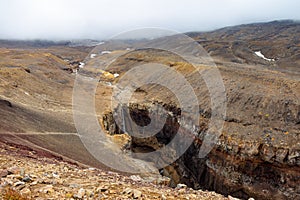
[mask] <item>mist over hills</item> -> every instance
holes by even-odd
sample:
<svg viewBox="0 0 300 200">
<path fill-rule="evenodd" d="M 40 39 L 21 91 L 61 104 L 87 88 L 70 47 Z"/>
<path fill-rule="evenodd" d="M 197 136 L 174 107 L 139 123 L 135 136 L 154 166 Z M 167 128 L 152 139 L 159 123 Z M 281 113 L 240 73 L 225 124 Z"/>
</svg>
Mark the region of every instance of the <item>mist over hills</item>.
<svg viewBox="0 0 300 200">
<path fill-rule="evenodd" d="M 300 22 L 293 20 L 282 20 L 263 23 L 246 24 L 223 28 L 208 32 L 188 32 L 186 34 L 196 40 L 199 44 L 203 46 L 210 55 L 215 58 L 217 63 L 218 57 L 224 61 L 236 63 L 255 64 L 269 65 L 270 63 L 254 54 L 254 52 L 261 52 L 264 56 L 275 60 L 272 64 L 291 71 L 295 67 L 299 67 L 300 49 L 299 45 L 300 43 Z M 89 40 L 91 39 L 57 41 L 47 40 L 29 40 L 25 41 L 19 40 L 5 40 L 1 39 L 0 43 L 2 47 L 13 48 L 21 47 L 22 48 L 45 48 L 53 46 L 63 46 L 78 47 L 83 46 L 92 48 L 103 42 L 103 40 Z"/>
</svg>

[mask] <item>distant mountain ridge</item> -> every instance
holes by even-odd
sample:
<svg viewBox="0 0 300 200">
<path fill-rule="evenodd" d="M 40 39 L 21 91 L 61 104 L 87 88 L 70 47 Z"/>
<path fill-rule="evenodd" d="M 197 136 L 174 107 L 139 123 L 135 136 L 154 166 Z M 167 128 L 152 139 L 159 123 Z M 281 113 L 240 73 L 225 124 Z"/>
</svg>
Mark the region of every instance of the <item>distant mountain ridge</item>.
<svg viewBox="0 0 300 200">
<path fill-rule="evenodd" d="M 222 58 L 226 61 L 240 63 L 271 65 L 287 68 L 293 68 L 296 66 L 299 70 L 300 62 L 300 21 L 284 20 L 282 21 L 275 21 L 264 23 L 245 24 L 237 26 L 227 27 L 213 31 L 207 32 L 196 32 L 186 33 L 188 35 L 196 40 L 213 56 Z M 275 62 L 271 63 L 266 60 L 260 58 L 253 53 L 256 51 L 261 51 L 267 58 L 271 58 L 275 60 Z"/>
<path fill-rule="evenodd" d="M 65 46 L 76 47 L 80 46 L 89 47 L 96 46 L 100 44 L 101 44 L 101 42 L 97 40 L 86 39 L 70 40 L 60 40 L 56 41 L 52 40 L 42 40 L 38 39 L 34 40 L 8 40 L 0 39 L 0 47 L 14 48 L 45 48 L 53 46 Z"/>
<path fill-rule="evenodd" d="M 221 61 L 243 64 L 250 64 L 271 65 L 283 69 L 295 71 L 299 69 L 300 65 L 300 21 L 290 20 L 282 20 L 263 23 L 246 24 L 222 28 L 213 31 L 205 32 L 190 32 L 186 34 L 194 39 L 205 48 L 208 53 L 215 59 L 221 59 Z M 13 48 L 45 48 L 53 46 L 88 47 L 96 46 L 102 43 L 101 41 L 88 39 L 77 40 L 66 40 L 62 41 L 40 40 L 0 40 L 0 47 Z M 259 52 L 267 58 L 270 59 L 263 59 L 255 54 L 255 52 Z"/>
</svg>

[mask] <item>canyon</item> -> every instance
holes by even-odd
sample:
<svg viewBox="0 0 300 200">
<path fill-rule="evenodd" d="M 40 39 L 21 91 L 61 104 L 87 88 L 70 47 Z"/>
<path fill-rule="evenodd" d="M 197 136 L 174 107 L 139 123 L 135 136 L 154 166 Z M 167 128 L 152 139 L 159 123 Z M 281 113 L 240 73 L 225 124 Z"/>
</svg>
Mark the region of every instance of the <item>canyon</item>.
<svg viewBox="0 0 300 200">
<path fill-rule="evenodd" d="M 195 190 L 207 190 L 244 199 L 300 199 L 300 83 L 299 64 L 300 46 L 299 40 L 300 24 L 292 21 L 276 21 L 268 23 L 237 26 L 204 33 L 186 33 L 204 48 L 214 61 L 214 68 L 220 72 L 225 89 L 226 103 L 226 115 L 222 115 L 223 126 L 211 151 L 203 157 L 199 157 L 199 153 L 209 129 L 210 120 L 214 116 L 212 110 L 212 101 L 208 87 L 204 79 L 195 72 L 192 65 L 178 56 L 166 51 L 150 49 L 133 49 L 134 41 L 124 41 L 114 50 L 102 44 L 106 51 L 97 52 L 97 48 L 83 43 L 59 42 L 44 42 L 0 41 L 0 142 L 7 145 L 39 152 L 40 157 L 44 156 L 71 163 L 81 164 L 105 170 L 114 170 L 99 161 L 89 152 L 77 131 L 73 116 L 74 86 L 79 74 L 98 84 L 94 94 L 96 118 L 110 140 L 117 144 L 118 148 L 126 154 L 135 153 L 136 158 L 158 167 L 163 162 L 171 163 L 157 170 L 156 175 L 170 178 L 169 186 L 175 188 L 182 183 Z M 182 74 L 194 90 L 198 101 L 198 105 L 190 105 L 199 117 L 196 121 L 182 110 L 178 96 L 168 88 L 155 84 L 142 85 L 134 91 L 129 104 L 119 103 L 116 108 L 111 108 L 112 98 L 119 81 L 135 66 L 142 66 L 148 63 L 159 63 Z M 178 157 L 176 151 L 169 154 L 159 154 L 159 159 L 148 157 L 148 153 L 155 152 L 169 145 L 176 135 L 181 135 L 180 145 L 187 143 L 186 138 L 192 142 L 183 154 Z M 135 124 L 145 127 L 152 122 L 153 112 L 157 122 L 166 120 L 162 127 L 155 127 L 159 131 L 146 138 L 140 138 L 135 135 Z M 90 61 L 108 58 L 122 54 L 104 70 L 96 70 L 87 67 Z M 122 110 L 124 121 L 120 125 L 114 115 Z M 209 71 L 212 66 L 200 65 L 201 72 Z M 167 74 L 163 77 L 166 82 L 172 82 L 173 76 Z M 184 90 L 177 90 L 179 95 L 190 97 Z M 255 52 L 259 52 L 270 60 L 258 56 Z M 139 46 L 143 41 L 135 41 Z M 89 113 L 81 113 L 88 116 Z"/>
</svg>

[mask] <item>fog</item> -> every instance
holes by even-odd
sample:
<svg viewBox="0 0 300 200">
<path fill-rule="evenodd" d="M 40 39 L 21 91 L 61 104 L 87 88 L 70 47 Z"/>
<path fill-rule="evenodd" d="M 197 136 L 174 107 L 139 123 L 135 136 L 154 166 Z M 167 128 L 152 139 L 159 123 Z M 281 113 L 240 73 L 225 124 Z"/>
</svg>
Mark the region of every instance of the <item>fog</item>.
<svg viewBox="0 0 300 200">
<path fill-rule="evenodd" d="M 180 1 L 172 0 L 65 0 L 0 0 L 0 39 L 59 39 L 105 39 L 124 31 L 138 28 L 149 27 L 157 27 L 175 30 L 180 32 L 197 31 L 205 31 L 232 25 L 256 22 L 261 22 L 284 19 L 300 20 L 300 1 L 296 0 L 183 0 Z"/>
</svg>

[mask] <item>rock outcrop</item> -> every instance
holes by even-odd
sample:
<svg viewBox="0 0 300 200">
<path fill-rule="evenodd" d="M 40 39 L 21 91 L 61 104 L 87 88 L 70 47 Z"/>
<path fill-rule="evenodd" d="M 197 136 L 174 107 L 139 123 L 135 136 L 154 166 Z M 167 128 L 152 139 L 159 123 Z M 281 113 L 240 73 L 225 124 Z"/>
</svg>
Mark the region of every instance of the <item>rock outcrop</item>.
<svg viewBox="0 0 300 200">
<path fill-rule="evenodd" d="M 241 121 L 226 117 L 224 130 L 213 150 L 204 158 L 199 158 L 198 154 L 203 141 L 203 137 L 207 129 L 207 122 L 208 120 L 205 116 L 200 123 L 201 127 L 196 127 L 197 134 L 193 143 L 185 153 L 180 158 L 170 165 L 160 171 L 162 174 L 168 176 L 172 179 L 170 185 L 174 187 L 179 183 L 183 183 L 190 187 L 197 189 L 202 188 L 245 199 L 252 197 L 259 199 L 298 199 L 300 190 L 299 184 L 300 172 L 300 150 L 297 145 L 297 140 L 295 145 L 285 145 L 275 142 L 272 138 L 274 134 L 280 134 L 285 141 L 287 136 L 298 137 L 297 133 L 282 133 L 281 130 L 273 130 L 263 135 L 266 138 L 247 139 L 245 135 L 231 134 L 226 133 L 234 126 L 240 126 Z M 181 113 L 179 108 L 165 104 L 161 104 L 169 113 L 165 124 L 162 130 L 154 136 L 149 138 L 144 138 L 132 137 L 131 141 L 130 150 L 134 152 L 149 152 L 157 150 L 169 143 L 177 133 L 179 125 L 183 126 L 186 134 L 191 134 L 191 130 L 195 129 L 195 125 L 189 123 L 179 124 L 177 119 L 182 118 Z M 129 107 L 131 117 L 135 123 L 145 127 L 149 122 L 149 113 L 157 108 L 152 104 L 146 104 L 140 105 L 134 104 Z M 104 127 L 111 134 L 124 134 L 114 121 L 111 112 L 103 117 Z M 164 160 L 168 160 L 170 155 L 159 155 Z M 159 162 L 148 157 L 147 158 L 139 157 L 148 161 Z M 130 136 L 130 124 L 126 123 L 127 131 Z M 291 118 L 291 122 L 296 124 L 298 119 L 296 118 Z M 246 126 L 250 126 L 246 122 L 242 123 Z"/>
<path fill-rule="evenodd" d="M 0 106 L 5 106 L 12 107 L 12 105 L 10 101 L 0 99 Z"/>
</svg>

